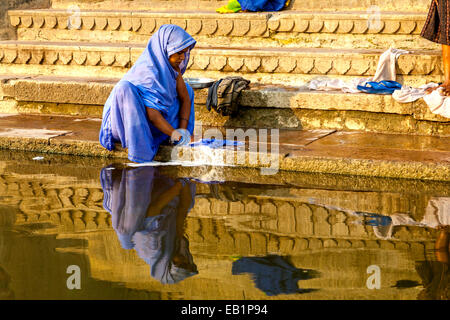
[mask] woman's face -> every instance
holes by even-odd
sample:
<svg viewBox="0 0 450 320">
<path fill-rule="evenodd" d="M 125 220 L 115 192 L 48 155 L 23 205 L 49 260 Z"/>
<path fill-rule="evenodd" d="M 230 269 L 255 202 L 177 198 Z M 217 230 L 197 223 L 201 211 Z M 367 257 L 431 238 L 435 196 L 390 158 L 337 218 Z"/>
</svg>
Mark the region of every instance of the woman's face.
<svg viewBox="0 0 450 320">
<path fill-rule="evenodd" d="M 174 69 L 179 69 L 181 63 L 185 60 L 185 55 L 187 51 L 188 53 L 189 48 L 187 48 L 183 50 L 173 54 L 169 57 L 169 62 Z"/>
</svg>

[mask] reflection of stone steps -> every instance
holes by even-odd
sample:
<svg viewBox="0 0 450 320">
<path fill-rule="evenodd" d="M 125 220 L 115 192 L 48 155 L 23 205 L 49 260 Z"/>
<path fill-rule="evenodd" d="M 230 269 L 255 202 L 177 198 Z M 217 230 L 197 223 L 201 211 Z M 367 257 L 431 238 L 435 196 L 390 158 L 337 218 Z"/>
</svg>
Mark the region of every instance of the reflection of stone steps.
<svg viewBox="0 0 450 320">
<path fill-rule="evenodd" d="M 18 40 L 86 41 L 129 42 L 147 43 L 148 39 L 162 24 L 171 23 L 181 26 L 202 45 L 218 45 L 241 46 L 244 37 L 246 45 L 270 47 L 286 46 L 291 47 L 373 48 L 385 48 L 392 46 L 399 48 L 410 48 L 413 43 L 415 48 L 431 49 L 439 47 L 418 36 L 427 16 L 422 13 L 399 13 L 383 12 L 378 20 L 370 22 L 370 15 L 365 12 L 342 12 L 336 13 L 289 11 L 283 11 L 275 14 L 269 13 L 243 13 L 223 15 L 211 11 L 191 12 L 117 11 L 81 11 L 74 16 L 72 11 L 51 9 L 49 10 L 14 10 L 9 12 L 12 25 L 18 29 Z"/>
<path fill-rule="evenodd" d="M 190 227 L 198 232 L 198 238 L 206 238 L 222 239 L 233 239 L 233 233 L 243 234 L 238 237 L 248 238 L 245 233 L 257 233 L 263 242 L 267 242 L 267 235 L 289 238 L 303 246 L 313 249 L 316 245 L 320 247 L 357 247 L 367 242 L 373 243 L 377 247 L 396 247 L 396 243 L 430 241 L 434 236 L 434 231 L 426 228 L 400 226 L 396 227 L 392 241 L 380 241 L 373 232 L 372 227 L 357 223 L 362 220 L 348 211 L 361 211 L 389 215 L 399 212 L 409 213 L 417 222 L 422 219 L 427 202 L 416 194 L 408 196 L 392 193 L 332 191 L 309 189 L 285 188 L 280 190 L 279 195 L 271 195 L 271 191 L 258 190 L 258 195 L 248 194 L 241 200 L 232 202 L 218 199 L 208 194 L 197 194 L 195 205 L 189 215 Z M 33 178 L 0 176 L 0 193 L 7 199 L 15 199 L 14 204 L 19 206 L 21 212 L 16 219 L 18 224 L 27 224 L 50 223 L 53 227 L 48 230 L 40 230 L 44 233 L 107 230 L 111 227 L 111 216 L 103 209 L 103 193 L 100 187 L 93 183 L 73 185 L 68 181 L 63 184 L 54 182 L 49 178 Z M 216 229 L 223 224 L 223 230 Z M 384 246 L 380 243 L 393 243 Z M 224 249 L 230 246 L 223 244 Z"/>
<path fill-rule="evenodd" d="M 396 227 L 393 240 L 380 240 L 373 234 L 372 227 L 354 224 L 354 218 L 346 212 L 307 202 L 313 196 L 330 205 L 354 205 L 350 209 L 364 209 L 374 211 L 378 208 L 383 213 L 413 210 L 421 205 L 413 200 L 421 196 L 421 192 L 401 195 L 394 192 L 384 192 L 377 195 L 374 191 L 352 192 L 327 188 L 321 190 L 302 187 L 266 187 L 258 191 L 254 185 L 243 187 L 240 193 L 246 196 L 241 200 L 230 202 L 218 199 L 210 194 L 209 186 L 199 186 L 195 204 L 186 221 L 186 233 L 189 239 L 189 247 L 200 274 L 173 286 L 164 286 L 149 276 L 149 267 L 134 251 L 122 249 L 115 233 L 112 229 L 110 215 L 102 209 L 102 192 L 98 182 L 91 177 L 68 180 L 49 174 L 36 175 L 33 179 L 19 171 L 11 175 L 0 175 L 0 191 L 2 201 L 16 199 L 9 204 L 19 208 L 14 224 L 17 229 L 33 233 L 33 239 L 50 239 L 56 234 L 55 251 L 45 250 L 39 261 L 45 260 L 49 251 L 61 255 L 70 254 L 72 258 L 80 256 L 89 263 L 82 272 L 95 279 L 124 285 L 129 288 L 161 292 L 160 298 L 181 297 L 185 296 L 201 298 L 241 298 L 244 290 L 247 298 L 266 298 L 260 290 L 256 289 L 248 275 L 233 276 L 231 272 L 232 262 L 240 257 L 249 256 L 275 254 L 286 256 L 295 267 L 312 269 L 321 273 L 319 278 L 299 282 L 299 287 L 321 289 L 310 294 L 269 297 L 273 299 L 347 299 L 351 298 L 396 299 L 407 296 L 414 299 L 419 289 L 398 290 L 391 288 L 398 280 L 409 279 L 421 282 L 414 269 L 414 262 L 423 258 L 423 253 L 434 248 L 435 230 L 413 227 Z M 365 285 L 368 276 L 365 268 L 374 264 L 378 265 L 382 272 L 382 290 L 368 290 Z"/>
</svg>

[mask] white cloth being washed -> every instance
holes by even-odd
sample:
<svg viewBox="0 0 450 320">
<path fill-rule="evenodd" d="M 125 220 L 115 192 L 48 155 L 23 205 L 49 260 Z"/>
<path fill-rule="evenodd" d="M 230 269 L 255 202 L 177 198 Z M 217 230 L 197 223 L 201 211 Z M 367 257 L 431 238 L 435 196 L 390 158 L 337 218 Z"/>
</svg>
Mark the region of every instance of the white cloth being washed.
<svg viewBox="0 0 450 320">
<path fill-rule="evenodd" d="M 392 97 L 397 101 L 401 103 L 407 103 L 415 101 L 421 98 L 423 98 L 432 113 L 440 115 L 447 118 L 450 118 L 450 100 L 448 96 L 442 95 L 443 88 L 438 88 L 428 95 L 425 91 L 429 88 L 434 88 L 440 85 L 434 83 L 429 83 L 418 88 L 414 88 L 406 86 L 403 86 L 402 89 L 394 91 Z"/>
<path fill-rule="evenodd" d="M 370 78 L 358 78 L 347 81 L 344 81 L 340 79 L 334 79 L 326 77 L 321 77 L 312 80 L 306 85 L 310 90 L 333 91 L 342 91 L 346 93 L 360 93 L 361 91 L 357 89 L 358 84 L 363 86 L 367 81 L 376 81 L 389 80 L 396 81 L 396 61 L 400 55 L 409 53 L 408 51 L 394 48 L 389 48 L 380 56 L 374 77 Z"/>
<path fill-rule="evenodd" d="M 450 118 L 450 98 L 441 94 L 443 88 L 438 88 L 431 93 L 424 96 L 423 98 L 425 102 L 426 102 L 432 113 L 440 115 L 447 118 Z"/>
<path fill-rule="evenodd" d="M 433 88 L 438 86 L 438 84 L 434 83 L 428 83 L 418 88 L 414 88 L 409 86 L 404 86 L 399 90 L 395 90 L 392 96 L 395 100 L 401 103 L 408 103 L 413 102 L 425 96 L 426 94 L 426 90 L 429 88 Z"/>
</svg>

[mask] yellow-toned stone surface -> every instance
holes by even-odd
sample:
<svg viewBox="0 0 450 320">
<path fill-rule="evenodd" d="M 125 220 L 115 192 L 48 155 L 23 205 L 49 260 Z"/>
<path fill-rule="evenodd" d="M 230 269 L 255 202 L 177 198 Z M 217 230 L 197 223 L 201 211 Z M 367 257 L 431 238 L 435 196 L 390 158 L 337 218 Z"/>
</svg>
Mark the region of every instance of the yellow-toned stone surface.
<svg viewBox="0 0 450 320">
<path fill-rule="evenodd" d="M 382 50 L 347 49 L 333 50 L 325 48 L 305 48 L 301 49 L 285 48 L 266 48 L 262 49 L 236 48 L 211 48 L 199 46 L 192 52 L 188 67 L 189 71 L 188 76 L 194 76 L 198 73 L 215 78 L 238 73 L 256 82 L 269 83 L 301 84 L 314 76 L 323 75 L 346 77 L 358 77 L 374 75 Z M 19 42 L 0 42 L 0 61 L 4 74 L 43 75 L 86 77 L 99 77 L 120 78 L 138 58 L 145 47 L 141 44 L 126 44 L 78 43 L 18 41 Z M 399 56 L 397 72 L 404 80 L 405 84 L 414 85 L 428 81 L 438 81 L 442 76 L 440 51 L 412 51 L 412 53 Z"/>
<path fill-rule="evenodd" d="M 241 94 L 239 115 L 233 118 L 221 116 L 214 111 L 207 111 L 205 106 L 208 89 L 195 90 L 197 120 L 208 125 L 233 127 L 240 126 L 248 127 L 297 128 L 322 128 L 359 130 L 375 132 L 398 133 L 445 136 L 449 135 L 448 119 L 430 112 L 428 107 L 421 99 L 415 102 L 402 104 L 395 101 L 389 96 L 377 95 L 316 92 L 305 89 L 274 86 L 259 86 L 255 84 Z M 0 109 L 6 113 L 32 113 L 78 115 L 100 117 L 102 113 L 102 106 L 118 79 L 96 79 L 92 81 L 82 78 L 56 77 L 38 77 L 34 79 L 8 78 L 0 86 L 3 99 Z"/>
</svg>

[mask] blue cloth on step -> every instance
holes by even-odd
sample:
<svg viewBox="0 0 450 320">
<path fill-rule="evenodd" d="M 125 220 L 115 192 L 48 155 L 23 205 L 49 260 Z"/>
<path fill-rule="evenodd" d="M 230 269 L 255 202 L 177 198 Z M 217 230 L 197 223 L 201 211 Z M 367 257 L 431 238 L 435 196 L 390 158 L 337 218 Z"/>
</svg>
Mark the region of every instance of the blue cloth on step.
<svg viewBox="0 0 450 320">
<path fill-rule="evenodd" d="M 228 146 L 237 146 L 244 145 L 244 143 L 240 141 L 221 140 L 217 139 L 203 139 L 200 141 L 189 144 L 189 146 L 194 147 L 203 146 L 207 146 L 214 149 L 215 148 L 220 148 Z"/>
<path fill-rule="evenodd" d="M 178 128 L 180 104 L 176 88 L 176 79 L 178 74 L 169 63 L 170 55 L 183 50 L 189 48 L 185 55 L 185 59 L 180 66 L 180 70 L 183 75 L 189 60 L 190 52 L 197 42 L 180 27 L 173 25 L 163 25 L 150 39 L 146 48 L 133 66 L 123 78 L 116 84 L 104 106 L 102 124 L 99 137 L 101 145 L 109 150 L 114 150 L 116 143 L 121 143 L 123 148 L 128 148 L 128 158 L 132 161 L 140 163 L 152 161 L 161 143 L 170 138 L 161 132 L 148 121 L 146 108 L 152 108 L 158 110 L 162 115 L 174 128 Z M 194 93 L 192 88 L 186 83 L 191 101 L 191 112 L 187 129 L 192 135 L 195 120 L 194 109 Z"/>
<path fill-rule="evenodd" d="M 382 80 L 384 81 L 376 82 L 372 81 L 368 82 L 365 83 L 364 86 L 359 85 L 358 84 L 357 89 L 363 92 L 371 94 L 391 94 L 396 90 L 398 90 L 402 88 L 401 84 L 395 81 L 389 80 Z"/>
<path fill-rule="evenodd" d="M 261 11 L 279 11 L 285 7 L 286 1 L 287 0 L 238 0 L 241 6 L 242 11 L 243 10 L 254 11 L 254 12 Z"/>
</svg>

